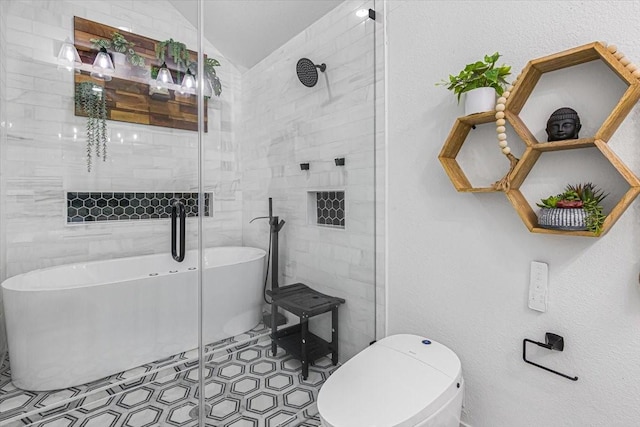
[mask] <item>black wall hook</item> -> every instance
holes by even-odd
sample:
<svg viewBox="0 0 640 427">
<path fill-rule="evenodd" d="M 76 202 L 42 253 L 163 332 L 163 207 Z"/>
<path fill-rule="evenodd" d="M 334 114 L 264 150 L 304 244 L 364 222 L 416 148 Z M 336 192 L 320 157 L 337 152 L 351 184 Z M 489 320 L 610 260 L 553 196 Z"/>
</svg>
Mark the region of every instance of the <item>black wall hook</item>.
<svg viewBox="0 0 640 427">
<path fill-rule="evenodd" d="M 578 381 L 578 376 L 572 377 L 567 375 L 556 371 L 528 360 L 527 361 L 526 354 L 526 342 L 532 343 L 544 348 L 551 350 L 563 351 L 564 347 L 564 341 L 563 337 L 549 332 L 545 333 L 545 343 L 535 341 L 528 339 L 523 339 L 523 360 L 527 363 L 535 366 L 542 369 L 563 377 L 573 381 Z"/>
<path fill-rule="evenodd" d="M 300 163 L 300 169 L 304 171 L 305 170 L 309 170 L 310 168 L 310 164 L 308 163 Z"/>
<path fill-rule="evenodd" d="M 335 158 L 334 161 L 336 166 L 344 166 L 345 164 L 345 158 Z"/>
</svg>

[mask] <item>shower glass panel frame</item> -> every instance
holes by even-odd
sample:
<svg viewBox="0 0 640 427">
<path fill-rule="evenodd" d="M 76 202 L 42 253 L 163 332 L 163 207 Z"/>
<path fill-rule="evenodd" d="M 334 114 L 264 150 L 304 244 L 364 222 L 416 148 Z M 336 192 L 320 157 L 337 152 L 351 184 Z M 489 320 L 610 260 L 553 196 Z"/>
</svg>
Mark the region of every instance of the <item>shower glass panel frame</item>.
<svg viewBox="0 0 640 427">
<path fill-rule="evenodd" d="M 302 378 L 297 359 L 281 349 L 273 356 L 269 328 L 260 322 L 270 309 L 262 286 L 274 280 L 269 264 L 269 221 L 250 219 L 269 215 L 269 198 L 275 215 L 286 222 L 279 232 L 278 269 L 275 280 L 281 287 L 301 282 L 318 292 L 347 300 L 339 309 L 339 363 L 343 363 L 385 332 L 382 317 L 384 282 L 383 260 L 384 152 L 382 22 L 355 12 L 383 7 L 383 1 L 345 0 L 256 63 L 245 66 L 227 58 L 206 30 L 222 1 L 121 0 L 0 0 L 0 281 L 45 268 L 74 264 L 70 271 L 45 270 L 63 278 L 72 271 L 90 271 L 100 259 L 111 264 L 94 272 L 96 295 L 82 294 L 76 302 L 63 301 L 51 292 L 43 296 L 48 306 L 68 315 L 69 325 L 85 327 L 73 337 L 94 341 L 101 331 L 134 330 L 145 322 L 157 327 L 124 356 L 133 360 L 157 343 L 170 346 L 178 342 L 165 332 L 185 320 L 181 335 L 194 343 L 173 355 L 164 354 L 88 384 L 44 392 L 22 392 L 11 383 L 8 358 L 0 368 L 0 427 L 22 419 L 44 427 L 49 423 L 98 422 L 124 424 L 146 417 L 151 424 L 182 421 L 190 427 L 227 423 L 246 414 L 226 414 L 225 402 L 236 404 L 261 423 L 287 413 L 281 423 L 319 422 L 314 400 L 322 383 L 336 368 L 328 357 L 318 359 L 306 380 Z M 56 56 L 67 36 L 77 45 L 84 63 L 81 81 L 91 81 L 92 57 L 97 50 L 88 39 L 113 37 L 109 28 L 89 25 L 97 33 L 74 33 L 74 16 L 108 26 L 133 40 L 148 65 L 155 61 L 155 51 L 143 38 L 184 42 L 198 66 L 191 69 L 198 83 L 189 104 L 178 100 L 183 73 L 172 72 L 175 85 L 166 90 L 148 75 L 148 89 L 124 83 L 119 69 L 135 74 L 135 65 L 113 53 L 116 71 L 110 84 L 97 81 L 109 103 L 107 161 L 93 154 L 91 172 L 87 172 L 85 116 L 75 113 L 76 74 L 61 67 Z M 173 261 L 171 243 L 171 206 L 174 199 L 184 200 L 186 223 L 186 256 L 183 262 Z M 113 281 L 118 288 L 130 293 L 117 298 L 103 292 L 102 279 L 125 272 L 124 258 L 130 258 L 132 268 L 150 268 L 134 278 L 151 292 L 145 298 L 117 276 Z M 141 104 L 156 112 L 166 107 L 198 125 L 192 130 L 166 126 L 168 118 L 147 118 L 156 125 L 144 124 L 138 113 Z M 312 87 L 302 84 L 296 74 L 296 63 L 301 57 L 326 66 Z M 321 314 L 309 321 L 311 333 L 330 341 L 331 316 Z M 222 94 L 206 79 L 205 60 L 217 59 L 216 75 L 221 81 Z M 7 297 L 0 311 L 0 363 L 7 350 L 5 327 Z M 37 326 L 61 343 L 67 330 L 42 321 Z M 168 295 L 177 269 L 187 277 L 169 303 L 160 299 Z M 253 275 L 252 280 L 233 272 L 234 281 L 253 283 L 251 289 L 238 291 L 227 274 L 234 268 Z M 148 267 L 146 255 L 160 255 L 160 267 Z M 107 308 L 99 326 L 87 320 Z M 299 320 L 289 312 L 280 311 L 290 326 Z M 88 365 L 103 366 L 108 358 L 94 357 Z M 269 398 L 285 406 L 261 408 Z M 72 315 L 71 305 L 78 303 L 82 314 Z M 110 349 L 118 348 L 118 336 L 110 338 Z M 125 324 L 124 309 L 131 309 L 132 318 Z M 52 281 L 45 275 L 32 286 Z M 178 257 L 182 248 L 178 235 L 175 252 Z M 45 314 L 26 311 L 32 320 Z M 213 276 L 211 265 L 222 275 Z"/>
<path fill-rule="evenodd" d="M 202 215 L 211 215 L 209 196 L 199 187 L 199 161 L 201 138 L 197 93 L 177 100 L 179 84 L 166 91 L 153 88 L 150 66 L 156 60 L 151 41 L 182 40 L 197 60 L 200 31 L 181 15 L 173 12 L 169 1 L 133 1 L 47 1 L 11 0 L 0 4 L 0 281 L 13 283 L 4 290 L 0 321 L 0 426 L 27 420 L 38 425 L 46 420 L 91 418 L 106 423 L 109 416 L 124 422 L 145 399 L 155 402 L 166 401 L 174 391 L 185 390 L 185 400 L 196 407 L 200 346 L 199 323 L 202 264 L 200 231 Z M 86 125 L 83 100 L 76 106 L 79 85 L 89 82 L 107 103 L 107 151 L 92 146 L 90 172 L 87 163 L 87 131 L 101 132 Z M 178 240 L 177 252 L 187 249 L 183 263 L 171 258 L 171 202 L 180 199 L 185 205 L 186 239 L 184 249 Z M 96 49 L 90 38 L 109 40 L 115 69 L 110 81 L 90 77 Z M 57 54 L 68 37 L 83 57 L 79 74 L 58 61 Z M 146 66 L 136 68 L 134 56 L 116 59 L 114 30 L 125 36 Z M 186 388 L 165 379 L 177 371 L 187 379 Z M 53 382 L 55 370 L 60 371 L 56 378 L 69 378 L 70 383 Z M 75 17 L 89 21 L 80 31 Z M 8 357 L 8 345 L 20 360 Z M 64 368 L 60 360 L 72 360 Z M 77 375 L 81 385 L 70 378 Z M 176 117 L 175 109 L 185 112 Z M 87 356 L 96 349 L 98 356 Z"/>
</svg>

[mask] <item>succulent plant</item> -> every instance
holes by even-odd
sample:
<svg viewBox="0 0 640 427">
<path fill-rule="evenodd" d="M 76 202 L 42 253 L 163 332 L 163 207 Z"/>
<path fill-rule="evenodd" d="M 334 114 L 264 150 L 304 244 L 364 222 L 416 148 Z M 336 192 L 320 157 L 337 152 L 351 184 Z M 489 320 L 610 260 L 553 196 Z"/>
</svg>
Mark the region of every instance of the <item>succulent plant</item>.
<svg viewBox="0 0 640 427">
<path fill-rule="evenodd" d="M 560 194 L 550 196 L 545 199 L 541 199 L 541 203 L 537 203 L 537 206 L 544 208 L 571 208 L 584 209 L 587 214 L 586 221 L 587 229 L 597 235 L 600 234 L 606 215 L 603 214 L 603 208 L 600 203 L 606 198 L 607 194 L 602 190 L 598 188 L 591 182 L 572 185 L 572 184 L 567 185 L 564 192 Z"/>
</svg>

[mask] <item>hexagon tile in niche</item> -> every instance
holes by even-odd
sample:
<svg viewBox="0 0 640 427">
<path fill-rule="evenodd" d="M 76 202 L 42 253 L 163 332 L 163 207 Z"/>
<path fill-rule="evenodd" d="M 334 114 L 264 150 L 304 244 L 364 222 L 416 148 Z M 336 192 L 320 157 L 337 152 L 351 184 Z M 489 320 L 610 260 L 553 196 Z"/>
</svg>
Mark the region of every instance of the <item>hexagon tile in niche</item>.
<svg viewBox="0 0 640 427">
<path fill-rule="evenodd" d="M 610 139 L 640 98 L 640 71 L 615 46 L 597 42 L 529 61 L 514 83 L 505 105 L 505 118 L 525 144 L 525 151 L 513 169 L 508 172 L 506 178 L 510 184 L 505 194 L 530 232 L 539 233 L 595 237 L 605 234 L 640 193 L 640 180 L 607 145 Z M 602 227 L 602 232 L 598 235 L 588 231 L 566 231 L 543 228 L 539 226 L 537 216 L 529 203 L 520 190 L 523 183 L 542 154 L 548 152 L 595 147 L 630 186 L 608 214 Z M 593 61 L 602 61 L 626 86 L 624 93 L 592 137 L 540 143 L 519 115 L 543 74 L 578 66 Z M 440 152 L 439 159 L 457 191 L 466 192 L 486 192 L 501 191 L 496 184 L 484 187 L 473 187 L 456 159 L 456 158 L 470 131 L 477 124 L 489 123 L 494 120 L 495 112 L 477 114 L 458 118 Z"/>
<path fill-rule="evenodd" d="M 187 217 L 198 217 L 198 193 L 177 193 L 173 192 L 157 193 L 131 192 L 66 192 L 67 204 L 67 223 L 81 224 L 86 223 L 94 223 L 100 221 L 111 221 L 157 219 L 170 218 L 171 214 L 171 205 L 176 200 L 182 201 L 185 205 Z M 210 216 L 210 202 L 212 198 L 211 193 L 204 193 L 204 216 Z"/>
</svg>

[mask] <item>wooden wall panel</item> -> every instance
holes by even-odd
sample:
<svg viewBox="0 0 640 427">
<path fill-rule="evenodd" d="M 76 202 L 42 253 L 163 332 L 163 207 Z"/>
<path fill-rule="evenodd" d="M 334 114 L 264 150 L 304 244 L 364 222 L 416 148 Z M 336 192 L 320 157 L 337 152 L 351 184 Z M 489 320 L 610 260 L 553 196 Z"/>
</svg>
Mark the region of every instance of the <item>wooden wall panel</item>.
<svg viewBox="0 0 640 427">
<path fill-rule="evenodd" d="M 197 131 L 198 126 L 197 107 L 197 96 L 177 93 L 170 89 L 168 98 L 151 97 L 149 81 L 151 66 L 162 66 L 161 62 L 155 57 L 155 46 L 159 41 L 78 17 L 74 17 L 74 42 L 83 63 L 80 74 L 76 74 L 75 83 L 90 81 L 103 87 L 107 102 L 108 119 L 134 123 Z M 145 59 L 147 65 L 144 69 L 127 65 L 118 70 L 118 65 L 111 81 L 96 80 L 90 77 L 91 67 L 97 53 L 89 39 L 100 38 L 111 40 L 112 34 L 117 31 L 129 41 L 135 43 L 134 51 Z M 171 71 L 175 82 L 179 85 L 177 67 L 167 55 L 166 64 Z M 205 132 L 207 131 L 207 111 L 205 98 L 204 122 Z M 76 116 L 87 116 L 81 109 L 75 108 Z M 191 61 L 196 61 L 197 53 L 189 50 Z M 184 74 L 184 70 L 180 70 L 180 79 Z"/>
</svg>

